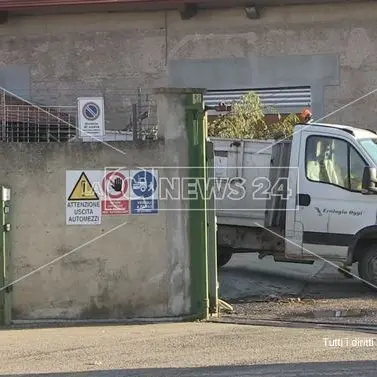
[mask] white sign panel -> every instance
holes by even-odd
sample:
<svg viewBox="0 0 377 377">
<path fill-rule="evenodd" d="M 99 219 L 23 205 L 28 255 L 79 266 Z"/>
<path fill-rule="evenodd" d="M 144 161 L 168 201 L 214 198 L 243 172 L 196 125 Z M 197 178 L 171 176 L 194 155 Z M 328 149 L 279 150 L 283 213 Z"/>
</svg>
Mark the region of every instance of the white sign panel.
<svg viewBox="0 0 377 377">
<path fill-rule="evenodd" d="M 82 97 L 78 99 L 78 121 L 79 133 L 80 137 L 88 137 L 92 136 L 97 137 L 103 137 L 105 134 L 104 102 L 103 97 Z"/>
<path fill-rule="evenodd" d="M 100 187 L 103 177 L 103 171 L 89 170 L 77 170 L 73 171 L 66 171 L 66 225 L 94 225 L 101 224 L 101 195 L 102 195 Z"/>
</svg>

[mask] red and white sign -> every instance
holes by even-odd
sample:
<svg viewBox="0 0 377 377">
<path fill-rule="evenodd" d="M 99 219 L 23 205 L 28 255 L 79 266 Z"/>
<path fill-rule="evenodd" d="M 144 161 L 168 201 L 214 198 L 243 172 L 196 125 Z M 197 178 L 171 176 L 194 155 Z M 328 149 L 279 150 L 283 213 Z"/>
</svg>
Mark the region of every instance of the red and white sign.
<svg viewBox="0 0 377 377">
<path fill-rule="evenodd" d="M 129 172 L 124 170 L 120 171 L 116 170 L 114 171 L 107 171 L 103 179 L 102 184 L 102 189 L 104 194 L 104 198 L 101 203 L 102 211 L 102 215 L 106 215 L 129 214 Z"/>
</svg>

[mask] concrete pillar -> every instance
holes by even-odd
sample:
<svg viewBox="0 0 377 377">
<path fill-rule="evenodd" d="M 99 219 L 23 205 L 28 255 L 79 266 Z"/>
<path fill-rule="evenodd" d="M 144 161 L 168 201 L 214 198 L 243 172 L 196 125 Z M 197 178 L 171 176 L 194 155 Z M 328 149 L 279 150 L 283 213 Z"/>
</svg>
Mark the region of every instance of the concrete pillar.
<svg viewBox="0 0 377 377">
<path fill-rule="evenodd" d="M 173 316 L 190 314 L 191 305 L 190 294 L 190 270 L 189 219 L 189 201 L 181 199 L 179 187 L 173 192 L 178 196 L 173 200 L 160 200 L 161 211 L 167 210 L 166 234 L 170 256 L 168 271 L 170 278 L 170 287 L 168 307 L 168 314 Z M 164 140 L 165 152 L 164 167 L 159 169 L 159 175 L 174 183 L 174 178 L 179 182 L 176 178 L 188 177 L 189 156 L 188 141 L 186 130 L 185 103 L 187 94 L 203 92 L 203 89 L 159 88 L 154 91 L 157 100 L 158 138 Z M 163 183 L 161 189 L 164 190 Z"/>
</svg>

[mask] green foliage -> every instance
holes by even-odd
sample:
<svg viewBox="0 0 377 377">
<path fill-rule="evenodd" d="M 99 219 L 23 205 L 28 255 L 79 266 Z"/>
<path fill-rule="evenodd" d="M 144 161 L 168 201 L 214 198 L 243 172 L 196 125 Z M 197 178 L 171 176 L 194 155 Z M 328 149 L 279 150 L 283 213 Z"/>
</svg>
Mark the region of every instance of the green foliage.
<svg viewBox="0 0 377 377">
<path fill-rule="evenodd" d="M 208 124 L 208 132 L 210 137 L 232 138 L 243 139 L 277 139 L 288 138 L 292 135 L 294 126 L 300 121 L 296 114 L 290 114 L 282 120 L 279 113 L 275 109 L 269 108 L 268 114 L 275 114 L 279 120 L 273 124 L 267 125 L 265 121 L 265 112 L 267 109 L 263 107 L 259 96 L 255 92 L 250 92 L 239 101 L 233 104 L 231 113 L 220 116 Z"/>
</svg>

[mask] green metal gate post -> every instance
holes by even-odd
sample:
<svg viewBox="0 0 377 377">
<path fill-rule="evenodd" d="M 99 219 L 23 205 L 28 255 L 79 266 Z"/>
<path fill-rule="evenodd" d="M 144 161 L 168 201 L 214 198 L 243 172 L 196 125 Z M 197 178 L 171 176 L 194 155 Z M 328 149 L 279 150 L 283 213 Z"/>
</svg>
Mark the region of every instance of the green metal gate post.
<svg viewBox="0 0 377 377">
<path fill-rule="evenodd" d="M 1 223 L 1 234 L 0 269 L 0 325 L 9 325 L 11 322 L 11 288 L 7 286 L 10 284 L 9 277 L 10 256 L 8 235 L 10 230 L 9 216 L 10 204 L 10 189 L 0 185 L 1 195 L 1 206 L 2 214 L 0 215 Z"/>
<path fill-rule="evenodd" d="M 208 273 L 207 250 L 208 243 L 207 222 L 207 202 L 204 195 L 194 195 L 190 198 L 189 217 L 190 230 L 191 282 L 191 312 L 194 318 L 199 319 L 207 319 L 209 315 L 208 288 Z M 206 143 L 207 135 L 206 126 L 204 122 L 204 114 L 203 91 L 194 91 L 186 96 L 186 127 L 189 146 L 189 176 L 193 183 L 199 186 L 199 193 L 206 193 L 205 185 L 207 172 L 206 169 Z"/>
<path fill-rule="evenodd" d="M 216 209 L 216 205 L 214 183 L 215 174 L 214 173 L 214 149 L 213 142 L 207 141 L 207 162 L 208 196 L 207 194 L 208 202 L 207 210 L 208 230 L 208 258 L 209 292 L 209 311 L 212 316 L 218 316 L 218 284 L 217 261 L 217 238 Z"/>
</svg>

